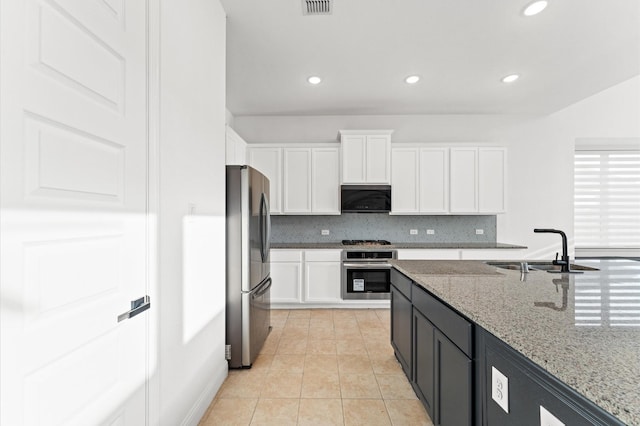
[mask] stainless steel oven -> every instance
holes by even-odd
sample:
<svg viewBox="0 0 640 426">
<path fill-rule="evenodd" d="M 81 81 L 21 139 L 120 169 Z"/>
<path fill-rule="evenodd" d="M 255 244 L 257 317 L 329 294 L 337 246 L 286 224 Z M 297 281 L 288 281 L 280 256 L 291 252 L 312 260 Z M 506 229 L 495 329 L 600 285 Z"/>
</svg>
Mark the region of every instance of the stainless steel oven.
<svg viewBox="0 0 640 426">
<path fill-rule="evenodd" d="M 388 261 L 397 257 L 397 252 L 394 250 L 366 250 L 348 249 L 343 251 L 342 256 L 342 299 L 347 300 L 362 299 L 367 300 L 386 299 L 390 299 L 390 273 L 392 266 Z"/>
</svg>

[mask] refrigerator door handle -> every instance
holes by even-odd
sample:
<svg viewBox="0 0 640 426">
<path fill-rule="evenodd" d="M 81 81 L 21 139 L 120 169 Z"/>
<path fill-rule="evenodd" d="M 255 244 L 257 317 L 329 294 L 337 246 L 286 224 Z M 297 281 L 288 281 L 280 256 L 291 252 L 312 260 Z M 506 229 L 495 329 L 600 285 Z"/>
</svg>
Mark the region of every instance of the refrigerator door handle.
<svg viewBox="0 0 640 426">
<path fill-rule="evenodd" d="M 260 230 L 261 252 L 262 262 L 265 263 L 268 259 L 269 250 L 270 228 L 270 220 L 268 203 L 266 197 L 263 192 L 261 197 L 260 212 Z"/>
<path fill-rule="evenodd" d="M 255 298 L 261 297 L 264 294 L 271 288 L 272 284 L 272 279 L 269 277 L 264 283 L 252 291 L 252 297 Z"/>
</svg>

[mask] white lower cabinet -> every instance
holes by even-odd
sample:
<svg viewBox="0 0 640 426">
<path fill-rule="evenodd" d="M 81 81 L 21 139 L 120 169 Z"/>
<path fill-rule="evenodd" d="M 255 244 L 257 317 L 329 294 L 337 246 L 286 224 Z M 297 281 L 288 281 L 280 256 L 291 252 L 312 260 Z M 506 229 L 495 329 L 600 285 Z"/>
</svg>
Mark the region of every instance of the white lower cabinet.
<svg viewBox="0 0 640 426">
<path fill-rule="evenodd" d="M 302 277 L 302 266 L 303 252 L 299 250 L 270 250 L 271 261 L 270 268 L 272 281 L 271 294 L 271 302 L 275 304 L 280 304 L 301 303 Z"/>
<path fill-rule="evenodd" d="M 271 303 L 277 307 L 281 305 L 286 306 L 306 304 L 334 305 L 342 303 L 340 291 L 341 269 L 341 250 L 305 250 L 271 249 L 271 277 L 273 281 L 271 291 Z"/>
<path fill-rule="evenodd" d="M 304 268 L 305 272 L 304 281 L 304 301 L 313 303 L 322 302 L 340 303 L 342 300 L 340 292 L 341 268 L 340 256 L 341 250 L 320 250 L 318 251 L 305 251 L 305 257 Z"/>
</svg>

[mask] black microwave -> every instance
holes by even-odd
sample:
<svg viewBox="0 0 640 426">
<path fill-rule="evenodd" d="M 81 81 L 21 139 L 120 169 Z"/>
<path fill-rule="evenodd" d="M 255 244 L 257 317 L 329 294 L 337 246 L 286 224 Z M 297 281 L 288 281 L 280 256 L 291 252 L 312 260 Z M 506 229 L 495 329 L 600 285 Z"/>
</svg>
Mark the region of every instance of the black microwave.
<svg viewBox="0 0 640 426">
<path fill-rule="evenodd" d="M 391 185 L 341 185 L 341 209 L 342 213 L 387 213 L 391 211 Z"/>
</svg>

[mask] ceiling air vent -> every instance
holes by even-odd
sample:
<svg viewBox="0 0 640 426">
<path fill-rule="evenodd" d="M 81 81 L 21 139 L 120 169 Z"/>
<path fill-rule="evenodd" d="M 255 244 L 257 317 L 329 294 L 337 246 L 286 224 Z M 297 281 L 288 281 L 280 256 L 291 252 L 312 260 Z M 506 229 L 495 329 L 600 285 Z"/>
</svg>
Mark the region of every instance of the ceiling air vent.
<svg viewBox="0 0 640 426">
<path fill-rule="evenodd" d="M 327 15 L 331 14 L 331 6 L 332 0 L 302 0 L 303 14 L 306 15 Z"/>
</svg>

